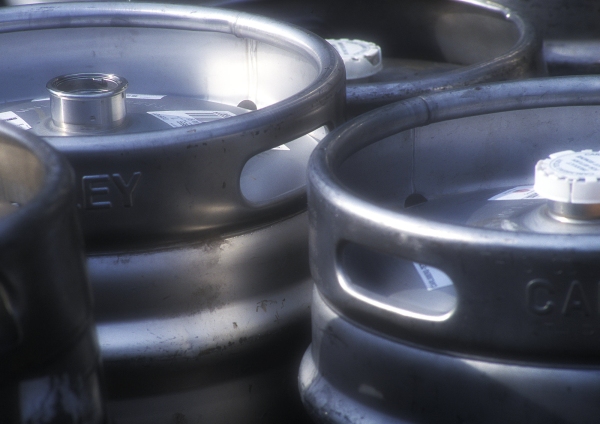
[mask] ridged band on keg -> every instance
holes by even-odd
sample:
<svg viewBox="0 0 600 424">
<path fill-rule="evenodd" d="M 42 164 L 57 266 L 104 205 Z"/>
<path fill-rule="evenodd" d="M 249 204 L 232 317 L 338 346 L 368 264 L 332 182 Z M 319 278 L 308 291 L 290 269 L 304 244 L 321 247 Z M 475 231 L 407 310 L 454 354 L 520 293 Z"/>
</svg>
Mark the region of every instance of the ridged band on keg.
<svg viewBox="0 0 600 424">
<path fill-rule="evenodd" d="M 355 39 L 343 39 L 327 39 L 328 42 L 333 45 L 341 56 L 346 68 L 346 79 L 351 80 L 369 77 L 379 72 L 383 68 L 382 59 L 381 47 L 372 42 Z"/>
<path fill-rule="evenodd" d="M 99 73 L 78 73 L 55 77 L 48 82 L 46 87 L 50 95 L 52 121 L 58 127 L 67 131 L 88 130 L 108 130 L 116 128 L 124 122 L 126 115 L 125 94 L 128 84 L 126 79 L 116 75 Z"/>
<path fill-rule="evenodd" d="M 600 204 L 600 151 L 585 150 L 578 152 L 568 150 L 549 155 L 549 159 L 539 160 L 535 167 L 535 183 L 534 188 L 539 195 L 552 201 L 576 204 Z"/>
<path fill-rule="evenodd" d="M 313 331 L 313 342 L 305 354 L 299 369 L 299 388 L 302 399 L 316 422 L 339 424 L 351 422 L 362 422 L 386 424 L 427 423 L 455 423 L 456 416 L 469 417 L 473 423 L 544 423 L 557 421 L 562 423 L 595 424 L 597 420 L 597 400 L 600 396 L 600 370 L 598 366 L 581 367 L 576 364 L 550 364 L 539 361 L 531 362 L 509 362 L 495 355 L 483 358 L 445 353 L 439 350 L 423 349 L 413 345 L 390 339 L 347 320 L 325 303 L 318 292 L 313 296 L 312 315 L 313 327 L 327 331 Z"/>
<path fill-rule="evenodd" d="M 498 120 L 505 126 L 504 113 L 528 109 L 544 111 L 554 107 L 595 106 L 600 103 L 600 77 L 573 77 L 556 79 L 542 79 L 485 85 L 474 88 L 426 95 L 394 104 L 360 116 L 330 133 L 316 149 L 309 164 L 310 255 L 315 282 L 327 303 L 344 316 L 365 326 L 394 337 L 446 351 L 461 352 L 477 355 L 493 353 L 504 358 L 543 358 L 550 361 L 594 361 L 600 351 L 600 339 L 592 336 L 600 331 L 596 298 L 600 241 L 596 234 L 549 234 L 520 231 L 505 231 L 450 223 L 440 219 L 429 219 L 397 206 L 391 207 L 371 201 L 346 185 L 342 176 L 343 164 L 355 153 L 381 140 L 407 140 L 400 133 L 454 119 L 498 114 Z M 444 272 L 454 284 L 456 303 L 452 310 L 437 314 L 420 314 L 408 309 L 397 308 L 349 285 L 341 252 L 349 243 L 410 262 L 428 265 Z M 411 192 L 419 183 L 408 178 L 401 181 L 403 192 Z M 410 155 L 399 161 L 409 168 L 414 165 L 415 157 Z M 452 168 L 469 164 L 448 162 Z"/>
</svg>

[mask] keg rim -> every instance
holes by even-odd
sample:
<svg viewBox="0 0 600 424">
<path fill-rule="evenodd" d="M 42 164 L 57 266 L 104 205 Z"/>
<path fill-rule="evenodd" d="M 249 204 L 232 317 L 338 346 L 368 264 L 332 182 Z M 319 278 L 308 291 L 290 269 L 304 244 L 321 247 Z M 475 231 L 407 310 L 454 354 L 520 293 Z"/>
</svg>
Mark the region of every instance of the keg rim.
<svg viewBox="0 0 600 424">
<path fill-rule="evenodd" d="M 94 73 L 75 73 L 61 75 L 53 78 L 47 83 L 46 88 L 52 95 L 57 97 L 72 100 L 87 100 L 91 98 L 101 98 L 112 97 L 121 94 L 127 89 L 128 81 L 124 78 L 114 74 Z M 106 88 L 98 87 L 94 87 L 86 84 L 98 80 L 109 82 L 111 86 Z"/>
<path fill-rule="evenodd" d="M 425 95 L 402 101 L 371 111 L 355 118 L 330 132 L 322 141 L 312 154 L 309 165 L 309 185 L 313 191 L 325 196 L 327 202 L 345 215 L 370 222 L 375 228 L 384 227 L 376 223 L 385 222 L 385 228 L 410 235 L 418 233 L 408 228 L 419 228 L 427 238 L 459 243 L 467 242 L 471 245 L 490 247 L 496 245 L 504 248 L 529 249 L 538 245 L 541 239 L 560 239 L 560 244 L 554 243 L 543 246 L 549 251 L 558 251 L 568 249 L 584 252 L 592 246 L 600 246 L 600 239 L 593 235 L 578 234 L 575 241 L 571 235 L 528 233 L 510 233 L 515 241 L 506 241 L 506 232 L 492 229 L 466 227 L 460 225 L 429 221 L 424 219 L 376 205 L 363 199 L 342 182 L 338 175 L 342 163 L 354 153 L 389 136 L 412 128 L 463 117 L 482 115 L 507 111 L 562 106 L 583 106 L 600 104 L 600 76 L 577 76 L 530 79 L 523 81 L 495 83 Z"/>
<path fill-rule="evenodd" d="M 517 12 L 507 7 L 491 1 L 484 2 L 477 0 L 457 0 L 456 2 L 473 7 L 477 10 L 485 11 L 502 16 L 507 21 L 513 24 L 518 32 L 519 36 L 516 42 L 510 49 L 499 56 L 437 75 L 411 79 L 405 82 L 362 83 L 348 86 L 348 108 L 353 116 L 378 107 L 415 96 L 433 93 L 442 89 L 457 89 L 467 86 L 521 77 L 530 73 L 537 56 L 541 52 L 542 40 L 536 29 Z"/>
<path fill-rule="evenodd" d="M 13 212 L 4 217 L 0 218 L 0 239 L 3 243 L 10 243 L 11 239 L 20 238 L 25 227 L 30 228 L 38 223 L 43 224 L 47 218 L 64 210 L 67 203 L 75 204 L 73 189 L 74 183 L 72 168 L 65 158 L 41 138 L 5 122 L 0 122 L 0 139 L 4 139 L 1 143 L 9 143 L 25 149 L 39 161 L 44 173 L 40 189 L 34 194 L 30 200 Z"/>
<path fill-rule="evenodd" d="M 240 38 L 251 38 L 278 47 L 290 49 L 310 59 L 320 69 L 312 84 L 291 96 L 276 103 L 246 114 L 237 115 L 227 119 L 227 126 L 218 121 L 183 127 L 136 134 L 80 136 L 74 137 L 44 137 L 59 144 L 74 149 L 84 139 L 87 144 L 102 144 L 104 149 L 119 149 L 146 144 L 160 144 L 167 133 L 172 144 L 199 140 L 198 132 L 189 131 L 201 125 L 203 133 L 211 135 L 210 139 L 215 139 L 232 133 L 248 131 L 279 119 L 295 120 L 301 122 L 314 117 L 313 100 L 327 92 L 329 97 L 334 97 L 337 90 L 344 80 L 344 70 L 342 61 L 333 46 L 308 31 L 264 17 L 246 13 L 206 7 L 168 4 L 168 8 L 156 3 L 82 2 L 19 6 L 0 10 L 0 34 L 32 30 L 96 27 L 139 27 L 159 29 L 176 29 L 194 31 L 211 31 L 230 34 Z M 246 156 L 252 156 L 281 144 L 280 139 L 267 143 L 257 143 L 253 146 L 244 142 L 237 143 Z M 288 137 L 292 139 L 306 134 L 295 124 L 296 131 Z M 313 125 L 309 132 L 320 127 L 321 123 Z"/>
</svg>

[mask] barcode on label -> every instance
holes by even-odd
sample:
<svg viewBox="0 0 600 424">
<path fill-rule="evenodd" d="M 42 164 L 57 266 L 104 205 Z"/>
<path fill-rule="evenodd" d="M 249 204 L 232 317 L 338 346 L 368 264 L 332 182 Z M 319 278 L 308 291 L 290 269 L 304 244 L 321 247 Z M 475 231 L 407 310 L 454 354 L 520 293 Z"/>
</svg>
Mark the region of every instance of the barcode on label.
<svg viewBox="0 0 600 424">
<path fill-rule="evenodd" d="M 489 200 L 512 200 L 535 199 L 540 199 L 542 198 L 538 193 L 534 191 L 533 186 L 519 186 L 505 191 L 488 199 Z"/>
<path fill-rule="evenodd" d="M 29 124 L 16 114 L 11 111 L 7 111 L 9 112 L 0 112 L 0 120 L 11 124 L 21 128 L 27 130 L 32 128 Z"/>
<path fill-rule="evenodd" d="M 180 127 L 194 125 L 235 116 L 234 113 L 227 111 L 208 111 L 196 110 L 194 111 L 156 111 L 148 112 L 148 114 L 152 115 L 166 123 L 172 127 Z"/>
<path fill-rule="evenodd" d="M 165 97 L 165 95 L 158 95 L 138 94 L 126 93 L 126 98 L 133 99 L 142 99 L 153 100 L 157 100 L 161 99 Z"/>
<path fill-rule="evenodd" d="M 437 269 L 423 264 L 417 263 L 413 263 L 414 267 L 421 278 L 427 290 L 429 291 L 437 289 L 448 286 L 452 286 L 453 284 L 452 280 L 444 273 Z"/>
</svg>

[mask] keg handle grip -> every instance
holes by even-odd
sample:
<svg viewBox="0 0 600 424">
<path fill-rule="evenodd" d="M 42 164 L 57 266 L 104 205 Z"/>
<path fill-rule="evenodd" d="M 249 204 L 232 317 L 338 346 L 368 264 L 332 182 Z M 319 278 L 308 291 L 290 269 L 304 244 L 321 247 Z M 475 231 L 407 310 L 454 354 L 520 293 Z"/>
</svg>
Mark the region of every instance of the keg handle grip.
<svg viewBox="0 0 600 424">
<path fill-rule="evenodd" d="M 424 219 L 412 232 L 409 223 L 402 222 L 404 217 L 392 211 L 376 207 L 365 201 L 353 198 L 351 204 L 328 197 L 335 204 L 347 206 L 334 210 L 328 210 L 325 217 L 318 209 L 324 204 L 318 204 L 316 213 L 311 218 L 314 227 L 316 215 L 316 228 L 312 228 L 311 259 L 315 264 L 316 280 L 322 283 L 326 292 L 343 303 L 347 303 L 348 295 L 359 309 L 383 310 L 396 316 L 425 321 L 441 322 L 449 318 L 459 306 L 462 280 L 455 278 L 460 263 L 450 260 L 448 255 L 434 239 L 424 241 L 417 235 L 426 231 L 427 223 Z M 344 250 L 350 244 L 366 248 L 377 254 L 383 254 L 416 264 L 427 265 L 420 270 L 426 274 L 431 271 L 433 279 L 445 279 L 446 285 L 453 286 L 455 292 L 453 300 L 449 299 L 442 310 L 428 312 L 426 307 L 411 308 L 408 303 L 401 299 L 402 293 L 392 302 L 363 284 L 354 284 L 350 278 L 344 258 Z M 429 286 L 425 285 L 422 292 L 429 293 Z M 319 202 L 311 202 L 312 206 Z M 416 266 L 414 272 L 419 272 Z"/>
</svg>

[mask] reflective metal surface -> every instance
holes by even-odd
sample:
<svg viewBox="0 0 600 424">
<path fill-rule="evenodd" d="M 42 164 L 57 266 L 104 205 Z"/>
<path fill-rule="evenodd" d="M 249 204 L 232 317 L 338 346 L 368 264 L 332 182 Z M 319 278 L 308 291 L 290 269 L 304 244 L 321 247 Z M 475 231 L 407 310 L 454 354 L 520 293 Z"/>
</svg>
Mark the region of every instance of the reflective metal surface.
<svg viewBox="0 0 600 424">
<path fill-rule="evenodd" d="M 343 71 L 333 48 L 308 33 L 262 18 L 225 11 L 172 6 L 167 9 L 154 5 L 115 3 L 89 3 L 74 5 L 61 3 L 48 6 L 33 6 L 3 9 L 0 15 L 0 54 L 14 59 L 0 63 L 0 76 L 11 81 L 2 94 L 2 102 L 46 98 L 45 85 L 52 78 L 81 68 L 96 73 L 107 69 L 128 79 L 130 93 L 192 97 L 234 106 L 247 99 L 252 100 L 259 110 L 220 122 L 208 122 L 197 128 L 179 127 L 168 131 L 118 135 L 104 134 L 88 139 L 82 136 L 48 139 L 67 154 L 84 188 L 77 195 L 82 208 L 82 222 L 89 244 L 110 244 L 111 238 L 125 239 L 176 240 L 195 234 L 211 234 L 224 230 L 232 231 L 244 223 L 265 221 L 265 217 L 284 214 L 302 207 L 302 190 L 290 193 L 262 206 L 249 205 L 240 193 L 240 172 L 251 157 L 304 135 L 324 125 L 341 121 L 343 100 Z M 100 211 L 86 200 L 92 184 L 106 188 L 115 199 L 106 199 L 113 206 Z M 91 180 L 91 176 L 108 176 L 108 181 Z M 200 173 L 212 178 L 189 178 Z M 29 55 L 19 54 L 27 47 Z M 134 192 L 131 185 L 139 178 Z M 131 199 L 136 206 L 126 207 Z M 36 109 L 35 101 L 28 109 Z"/>
<path fill-rule="evenodd" d="M 3 110 L 14 114 L 66 155 L 77 172 L 79 211 L 85 235 L 90 276 L 95 295 L 98 330 L 114 423 L 128 423 L 142 416 L 148 422 L 205 417 L 212 422 L 286 422 L 301 412 L 293 381 L 282 377 L 297 365 L 298 355 L 307 344 L 311 281 L 308 270 L 305 204 L 305 168 L 310 152 L 327 128 L 339 124 L 344 114 L 344 69 L 332 46 L 307 32 L 260 17 L 235 12 L 191 7 L 117 3 L 82 3 L 8 8 L 0 11 L 0 55 L 15 59 L 0 63 L 0 77 L 14 82 L 2 92 Z M 112 130 L 85 135 L 80 132 L 59 131 L 50 124 L 51 106 L 44 86 L 52 77 L 80 72 L 116 74 L 128 81 L 125 124 Z M 187 125 L 200 114 L 209 112 L 220 116 L 201 124 Z M 210 400 L 222 395 L 232 399 L 225 409 Z M 178 393 L 188 393 L 193 402 L 173 401 Z"/>
<path fill-rule="evenodd" d="M 597 147 L 600 79 L 593 77 L 543 79 L 481 86 L 465 90 L 421 96 L 365 114 L 331 133 L 314 152 L 309 167 L 310 249 L 312 273 L 318 288 L 313 305 L 313 346 L 306 355 L 300 377 L 304 400 L 322 422 L 343 422 L 343 415 L 368 416 L 370 407 L 387 416 L 384 422 L 452 422 L 457 415 L 475 422 L 593 422 L 597 414 L 599 363 L 597 284 L 600 225 L 593 219 L 583 225 L 550 217 L 548 201 L 530 195 L 536 161 L 556 152 Z"/>
<path fill-rule="evenodd" d="M 598 405 L 600 369 L 578 364 L 548 366 L 540 363 L 491 361 L 484 358 L 469 357 L 430 350 L 411 344 L 391 340 L 343 318 L 323 300 L 317 291 L 313 304 L 313 343 L 303 359 L 298 382 L 306 405 L 316 423 L 391 423 L 400 424 L 469 422 L 498 424 L 507 422 L 532 424 L 553 423 L 594 423 L 600 413 Z"/>
<path fill-rule="evenodd" d="M 70 132 L 83 131 L 81 132 L 104 131 L 116 128 L 123 124 L 126 116 L 125 97 L 127 82 L 124 78 L 114 75 L 95 73 L 71 74 L 54 78 L 47 83 L 46 87 L 50 94 L 52 123 L 58 128 Z"/>
<path fill-rule="evenodd" d="M 348 113 L 353 116 L 382 105 L 421 94 L 487 82 L 523 78 L 545 74 L 545 68 L 541 60 L 541 41 L 536 35 L 533 27 L 516 12 L 488 1 L 406 0 L 391 1 L 387 0 L 361 1 L 330 0 L 324 1 L 263 0 L 259 1 L 216 1 L 209 4 L 226 8 L 256 13 L 302 26 L 325 38 L 355 38 L 374 42 L 381 46 L 383 55 L 383 71 L 366 80 L 347 84 Z"/>
<path fill-rule="evenodd" d="M 76 219 L 72 171 L 66 161 L 40 139 L 8 124 L 0 123 L 0 179 L 2 186 L 0 193 L 0 362 L 0 421 L 8 424 L 70 422 L 85 424 L 100 424 L 105 422 L 104 406 L 100 392 L 99 353 L 93 323 L 90 291 L 85 271 L 81 233 Z"/>
</svg>

